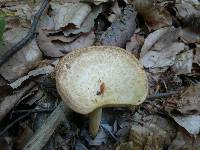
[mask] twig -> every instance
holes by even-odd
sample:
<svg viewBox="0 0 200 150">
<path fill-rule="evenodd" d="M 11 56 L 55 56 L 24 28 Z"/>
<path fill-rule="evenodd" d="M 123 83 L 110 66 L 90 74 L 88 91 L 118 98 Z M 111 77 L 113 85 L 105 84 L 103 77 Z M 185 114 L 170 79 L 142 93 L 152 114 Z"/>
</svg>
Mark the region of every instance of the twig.
<svg viewBox="0 0 200 150">
<path fill-rule="evenodd" d="M 175 95 L 179 93 L 180 92 L 176 91 L 174 92 L 164 93 L 160 93 L 153 95 L 151 95 L 146 98 L 147 100 L 151 100 L 160 98 L 169 97 Z"/>
<path fill-rule="evenodd" d="M 43 13 L 50 0 L 44 0 L 40 8 L 36 14 L 35 14 L 32 25 L 31 24 L 31 28 L 30 30 L 24 38 L 13 46 L 11 48 L 6 54 L 5 52 L 4 58 L 3 56 L 1 60 L 0 58 L 0 67 L 3 64 L 12 56 L 25 45 L 29 42 L 34 38 L 35 33 L 39 20 L 39 19 Z"/>
<path fill-rule="evenodd" d="M 55 108 L 51 109 L 36 109 L 22 110 L 18 110 L 11 112 L 14 113 L 28 113 L 26 112 L 35 113 L 47 113 L 52 112 Z"/>
<path fill-rule="evenodd" d="M 0 138 L 5 132 L 6 134 L 6 130 L 7 131 L 15 124 L 26 117 L 32 113 L 30 112 L 27 113 L 20 117 L 15 120 L 4 129 L 0 132 Z"/>
</svg>

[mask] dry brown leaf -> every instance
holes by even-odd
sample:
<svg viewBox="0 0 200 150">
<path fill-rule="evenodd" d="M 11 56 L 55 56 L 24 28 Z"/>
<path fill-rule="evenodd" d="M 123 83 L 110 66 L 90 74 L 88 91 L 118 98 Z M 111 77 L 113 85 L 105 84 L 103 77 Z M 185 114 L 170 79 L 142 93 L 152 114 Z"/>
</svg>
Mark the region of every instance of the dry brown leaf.
<svg viewBox="0 0 200 150">
<path fill-rule="evenodd" d="M 177 74 L 184 74 L 191 73 L 193 60 L 193 51 L 191 50 L 187 50 L 189 51 L 186 51 L 177 55 L 176 58 L 176 59 L 173 66 L 172 65 L 172 70 Z"/>
<path fill-rule="evenodd" d="M 86 3 L 65 3 L 61 5 L 57 3 L 51 3 L 51 7 L 53 11 L 53 15 L 55 26 L 55 30 L 59 30 L 60 29 L 69 26 L 67 25 L 72 25 L 77 28 L 80 28 L 81 25 L 88 15 L 90 13 L 91 9 L 90 5 L 89 5 Z"/>
<path fill-rule="evenodd" d="M 183 131 L 184 130 L 179 130 L 177 133 L 176 137 L 174 139 L 171 144 L 168 148 L 168 150 L 184 150 L 182 149 L 187 150 L 198 150 L 200 146 L 200 140 L 199 136 L 196 136 L 195 138 L 191 136 L 190 136 Z"/>
<path fill-rule="evenodd" d="M 51 41 L 50 38 L 47 37 L 45 31 L 41 30 L 39 30 L 39 33 L 37 37 L 37 43 L 40 49 L 44 54 L 45 55 L 51 57 L 59 57 L 63 56 L 63 54 L 60 50 L 60 49 L 55 46 Z"/>
<path fill-rule="evenodd" d="M 134 2 L 134 6 L 135 6 L 138 13 L 142 15 L 149 30 L 156 30 L 162 27 L 168 26 L 172 25 L 172 19 L 168 11 L 165 10 L 165 8 L 159 7 L 154 6 L 153 1 L 151 0 L 144 0 L 146 1 L 139 0 L 135 0 Z"/>
<path fill-rule="evenodd" d="M 46 14 L 44 15 L 42 15 L 38 25 L 39 27 L 38 28 L 42 30 L 44 30 L 53 31 L 55 28 L 55 24 L 53 19 L 54 18 Z"/>
<path fill-rule="evenodd" d="M 129 42 L 126 43 L 126 50 L 127 50 L 132 53 L 137 57 L 139 54 L 139 50 L 144 43 L 144 36 L 143 36 L 138 33 L 134 33 L 134 34 L 131 38 Z"/>
<path fill-rule="evenodd" d="M 171 66 L 175 63 L 176 55 L 182 51 L 183 49 L 184 51 L 184 44 L 179 42 L 175 42 L 170 45 L 169 46 L 169 47 L 158 50 L 152 50 L 147 53 L 146 54 L 143 58 L 140 59 L 140 61 L 143 65 L 144 67 L 149 69 L 151 73 L 152 72 L 155 72 L 153 73 L 159 72 L 163 72 L 165 71 Z"/>
<path fill-rule="evenodd" d="M 72 42 L 79 37 L 81 36 L 78 34 L 77 35 L 71 36 L 65 37 L 67 36 L 59 35 L 55 35 L 47 37 L 51 39 L 50 40 L 53 42 L 57 42 L 55 41 L 59 42 L 68 43 Z"/>
<path fill-rule="evenodd" d="M 75 40 L 71 43 L 66 43 L 54 42 L 55 46 L 60 49 L 62 49 L 62 52 L 66 53 L 76 49 L 81 48 L 87 47 L 93 45 L 95 38 L 94 32 L 89 32 L 91 33 L 81 35 L 80 37 Z"/>
<path fill-rule="evenodd" d="M 194 135 L 198 135 L 200 131 L 200 115 L 190 115 L 188 116 L 172 116 L 172 117 L 175 121 L 177 123 L 184 128 L 191 134 Z"/>
<path fill-rule="evenodd" d="M 166 118 L 156 115 L 151 115 L 144 117 L 143 115 L 141 120 L 138 118 L 140 122 L 144 120 L 144 121 L 143 125 L 133 124 L 130 131 L 129 136 L 129 140 L 134 142 L 133 143 L 134 147 L 135 147 L 139 150 L 148 149 L 162 150 L 165 146 L 169 145 L 171 141 L 170 138 L 174 136 L 174 129 L 175 131 L 173 124 L 166 119 Z"/>
<path fill-rule="evenodd" d="M 180 97 L 175 97 L 167 100 L 164 106 L 165 110 L 169 112 L 170 116 L 181 126 L 186 129 L 189 133 L 195 135 L 199 134 L 200 128 L 200 111 L 199 113 L 200 107 L 200 84 L 198 84 L 194 86 L 191 86 L 180 95 Z M 177 113 L 178 112 L 180 113 Z"/>
<path fill-rule="evenodd" d="M 149 68 L 150 70 L 150 72 L 155 72 L 153 73 L 160 72 L 164 72 L 166 69 L 174 64 L 176 57 L 177 54 L 184 50 L 184 43 L 180 42 L 177 41 L 177 40 L 180 35 L 180 30 L 172 27 L 168 27 L 170 28 L 162 28 L 150 34 L 149 35 L 145 40 L 144 44 L 141 50 L 140 58 L 140 62 L 144 65 L 145 68 Z"/>
<path fill-rule="evenodd" d="M 31 69 L 36 66 L 38 61 L 41 60 L 42 56 L 42 54 L 39 49 L 35 40 L 33 40 L 25 46 L 13 56 L 4 64 L 0 67 L 0 74 L 7 80 L 11 81 L 16 79 L 26 73 Z M 7 43 L 11 45 L 13 45 L 17 43 L 27 34 L 28 30 L 29 29 L 25 28 L 17 27 L 19 28 L 14 28 L 5 32 L 4 35 L 4 39 L 5 43 Z"/>
<path fill-rule="evenodd" d="M 120 145 L 116 147 L 116 150 L 129 150 L 138 149 L 139 150 L 137 146 L 134 145 L 132 141 L 128 141 L 130 142 L 125 142 L 120 144 Z"/>
<path fill-rule="evenodd" d="M 108 17 L 108 21 L 112 23 L 112 22 L 118 18 L 121 14 L 122 13 L 120 8 L 118 4 L 118 1 L 115 1 L 113 5 L 110 9 L 111 9 L 111 13 Z"/>
<path fill-rule="evenodd" d="M 186 2 L 192 4 L 192 5 L 196 6 L 200 5 L 200 4 L 199 0 L 183 0 L 181 1 Z"/>
<path fill-rule="evenodd" d="M 187 27 L 182 29 L 182 33 L 181 38 L 182 38 L 184 42 L 189 43 L 200 43 L 200 31 L 199 27 L 195 27 L 189 26 L 191 27 Z"/>
<path fill-rule="evenodd" d="M 176 16 L 180 19 L 186 19 L 190 17 L 191 16 L 200 16 L 200 12 L 191 4 L 190 3 L 191 0 L 187 1 L 183 0 L 182 3 L 179 3 L 175 4 L 175 11 L 177 12 Z"/>
<path fill-rule="evenodd" d="M 164 106 L 166 111 L 169 111 L 167 112 L 172 113 L 174 109 L 175 110 L 184 115 L 199 114 L 200 114 L 200 96 L 200 84 L 198 84 L 194 86 L 190 86 L 187 90 L 182 93 L 180 97 L 175 97 L 168 100 L 166 102 Z"/>
<path fill-rule="evenodd" d="M 97 6 L 94 8 L 93 9 L 89 14 L 82 24 L 80 28 L 76 29 L 67 29 L 63 31 L 63 32 L 65 36 L 70 36 L 68 35 L 72 34 L 87 33 L 91 31 L 94 26 L 95 21 L 94 21 L 97 17 L 99 14 L 100 13 L 102 12 L 102 5 L 98 6 Z"/>
<path fill-rule="evenodd" d="M 97 134 L 95 138 L 92 140 L 90 140 L 89 144 L 94 146 L 98 146 L 104 143 L 105 144 L 107 140 L 108 137 L 107 136 L 104 130 L 102 128 Z"/>
</svg>

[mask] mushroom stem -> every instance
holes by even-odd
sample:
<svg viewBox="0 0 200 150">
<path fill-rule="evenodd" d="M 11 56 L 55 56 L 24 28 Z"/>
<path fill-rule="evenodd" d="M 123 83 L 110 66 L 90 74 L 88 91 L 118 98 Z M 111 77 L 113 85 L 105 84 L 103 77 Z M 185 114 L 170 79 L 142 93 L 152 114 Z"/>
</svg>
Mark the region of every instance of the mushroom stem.
<svg viewBox="0 0 200 150">
<path fill-rule="evenodd" d="M 97 108 L 97 109 L 90 113 L 89 116 L 89 131 L 92 136 L 95 137 L 98 132 L 101 120 L 102 112 L 102 108 Z"/>
</svg>

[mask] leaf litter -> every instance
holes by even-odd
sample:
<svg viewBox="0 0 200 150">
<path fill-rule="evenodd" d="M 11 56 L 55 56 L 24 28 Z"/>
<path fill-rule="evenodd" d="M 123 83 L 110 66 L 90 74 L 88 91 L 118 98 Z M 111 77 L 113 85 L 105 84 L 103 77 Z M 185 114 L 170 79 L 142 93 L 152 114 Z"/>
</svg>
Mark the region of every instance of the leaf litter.
<svg viewBox="0 0 200 150">
<path fill-rule="evenodd" d="M 132 108 L 127 108 L 111 109 L 102 116 L 101 128 L 96 137 L 92 138 L 89 134 L 88 130 L 87 119 L 69 111 L 66 118 L 70 121 L 57 122 L 55 127 L 52 126 L 55 134 L 48 138 L 49 142 L 42 147 L 57 149 L 139 149 L 179 149 L 183 148 L 188 149 L 198 149 L 199 145 L 200 118 L 199 115 L 199 84 L 200 58 L 199 33 L 200 3 L 196 0 L 183 0 L 173 3 L 170 1 L 155 1 L 149 0 L 145 1 L 105 0 L 79 0 L 75 1 L 65 0 L 60 1 L 56 0 L 52 0 L 44 11 L 36 31 L 36 37 L 15 54 L 0 67 L 1 78 L 2 78 L 0 106 L 1 108 L 0 119 L 6 121 L 3 126 L 11 126 L 4 136 L 4 140 L 0 142 L 0 146 L 3 145 L 7 148 L 13 147 L 12 141 L 17 148 L 21 149 L 34 138 L 39 131 L 38 127 L 43 126 L 44 121 L 36 121 L 46 119 L 50 120 L 53 115 L 45 114 L 51 106 L 54 106 L 61 100 L 56 91 L 54 75 L 56 65 L 61 57 L 70 52 L 78 48 L 82 48 L 94 45 L 116 45 L 126 49 L 138 58 L 147 73 L 149 84 L 149 92 L 150 96 L 165 93 L 178 92 L 169 97 L 156 97 L 150 100 L 148 99 L 140 106 Z M 6 24 L 3 36 L 3 41 L 7 47 L 1 49 L 2 54 L 0 58 L 4 57 L 4 53 L 9 50 L 11 46 L 17 43 L 28 33 L 30 25 L 33 20 L 33 15 L 37 13 L 42 3 L 39 1 L 32 1 L 28 2 L 13 0 L 0 3 L 1 11 L 6 17 Z M 14 116 L 12 111 L 26 112 L 31 113 L 30 117 L 20 120 L 23 114 L 16 114 L 19 119 L 18 124 L 12 125 Z M 14 139 L 13 129 L 18 132 Z M 6 90 L 5 86 L 10 88 L 8 92 L 1 93 Z M 60 104 L 55 110 L 60 110 Z M 43 78 L 48 80 L 43 82 Z M 52 133 L 52 129 L 47 129 Z M 38 123 L 38 126 L 32 127 Z M 46 136 L 47 132 L 42 134 Z M 195 135 L 195 139 L 191 138 Z"/>
</svg>

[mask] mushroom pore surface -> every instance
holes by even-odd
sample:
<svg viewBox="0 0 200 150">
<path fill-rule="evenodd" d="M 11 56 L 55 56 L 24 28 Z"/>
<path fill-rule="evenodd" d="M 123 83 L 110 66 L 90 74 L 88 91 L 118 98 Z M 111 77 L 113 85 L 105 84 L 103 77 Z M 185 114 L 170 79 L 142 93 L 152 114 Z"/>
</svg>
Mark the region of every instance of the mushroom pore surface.
<svg viewBox="0 0 200 150">
<path fill-rule="evenodd" d="M 61 97 L 70 108 L 75 111 L 82 114 L 87 114 L 100 107 L 112 106 L 116 106 L 137 105 L 143 102 L 147 95 L 148 91 L 148 87 L 147 78 L 142 66 L 141 66 L 136 58 L 125 50 L 117 47 L 107 46 L 94 46 L 92 47 L 84 48 L 75 50 L 63 57 L 56 67 L 56 83 L 57 89 Z"/>
</svg>

